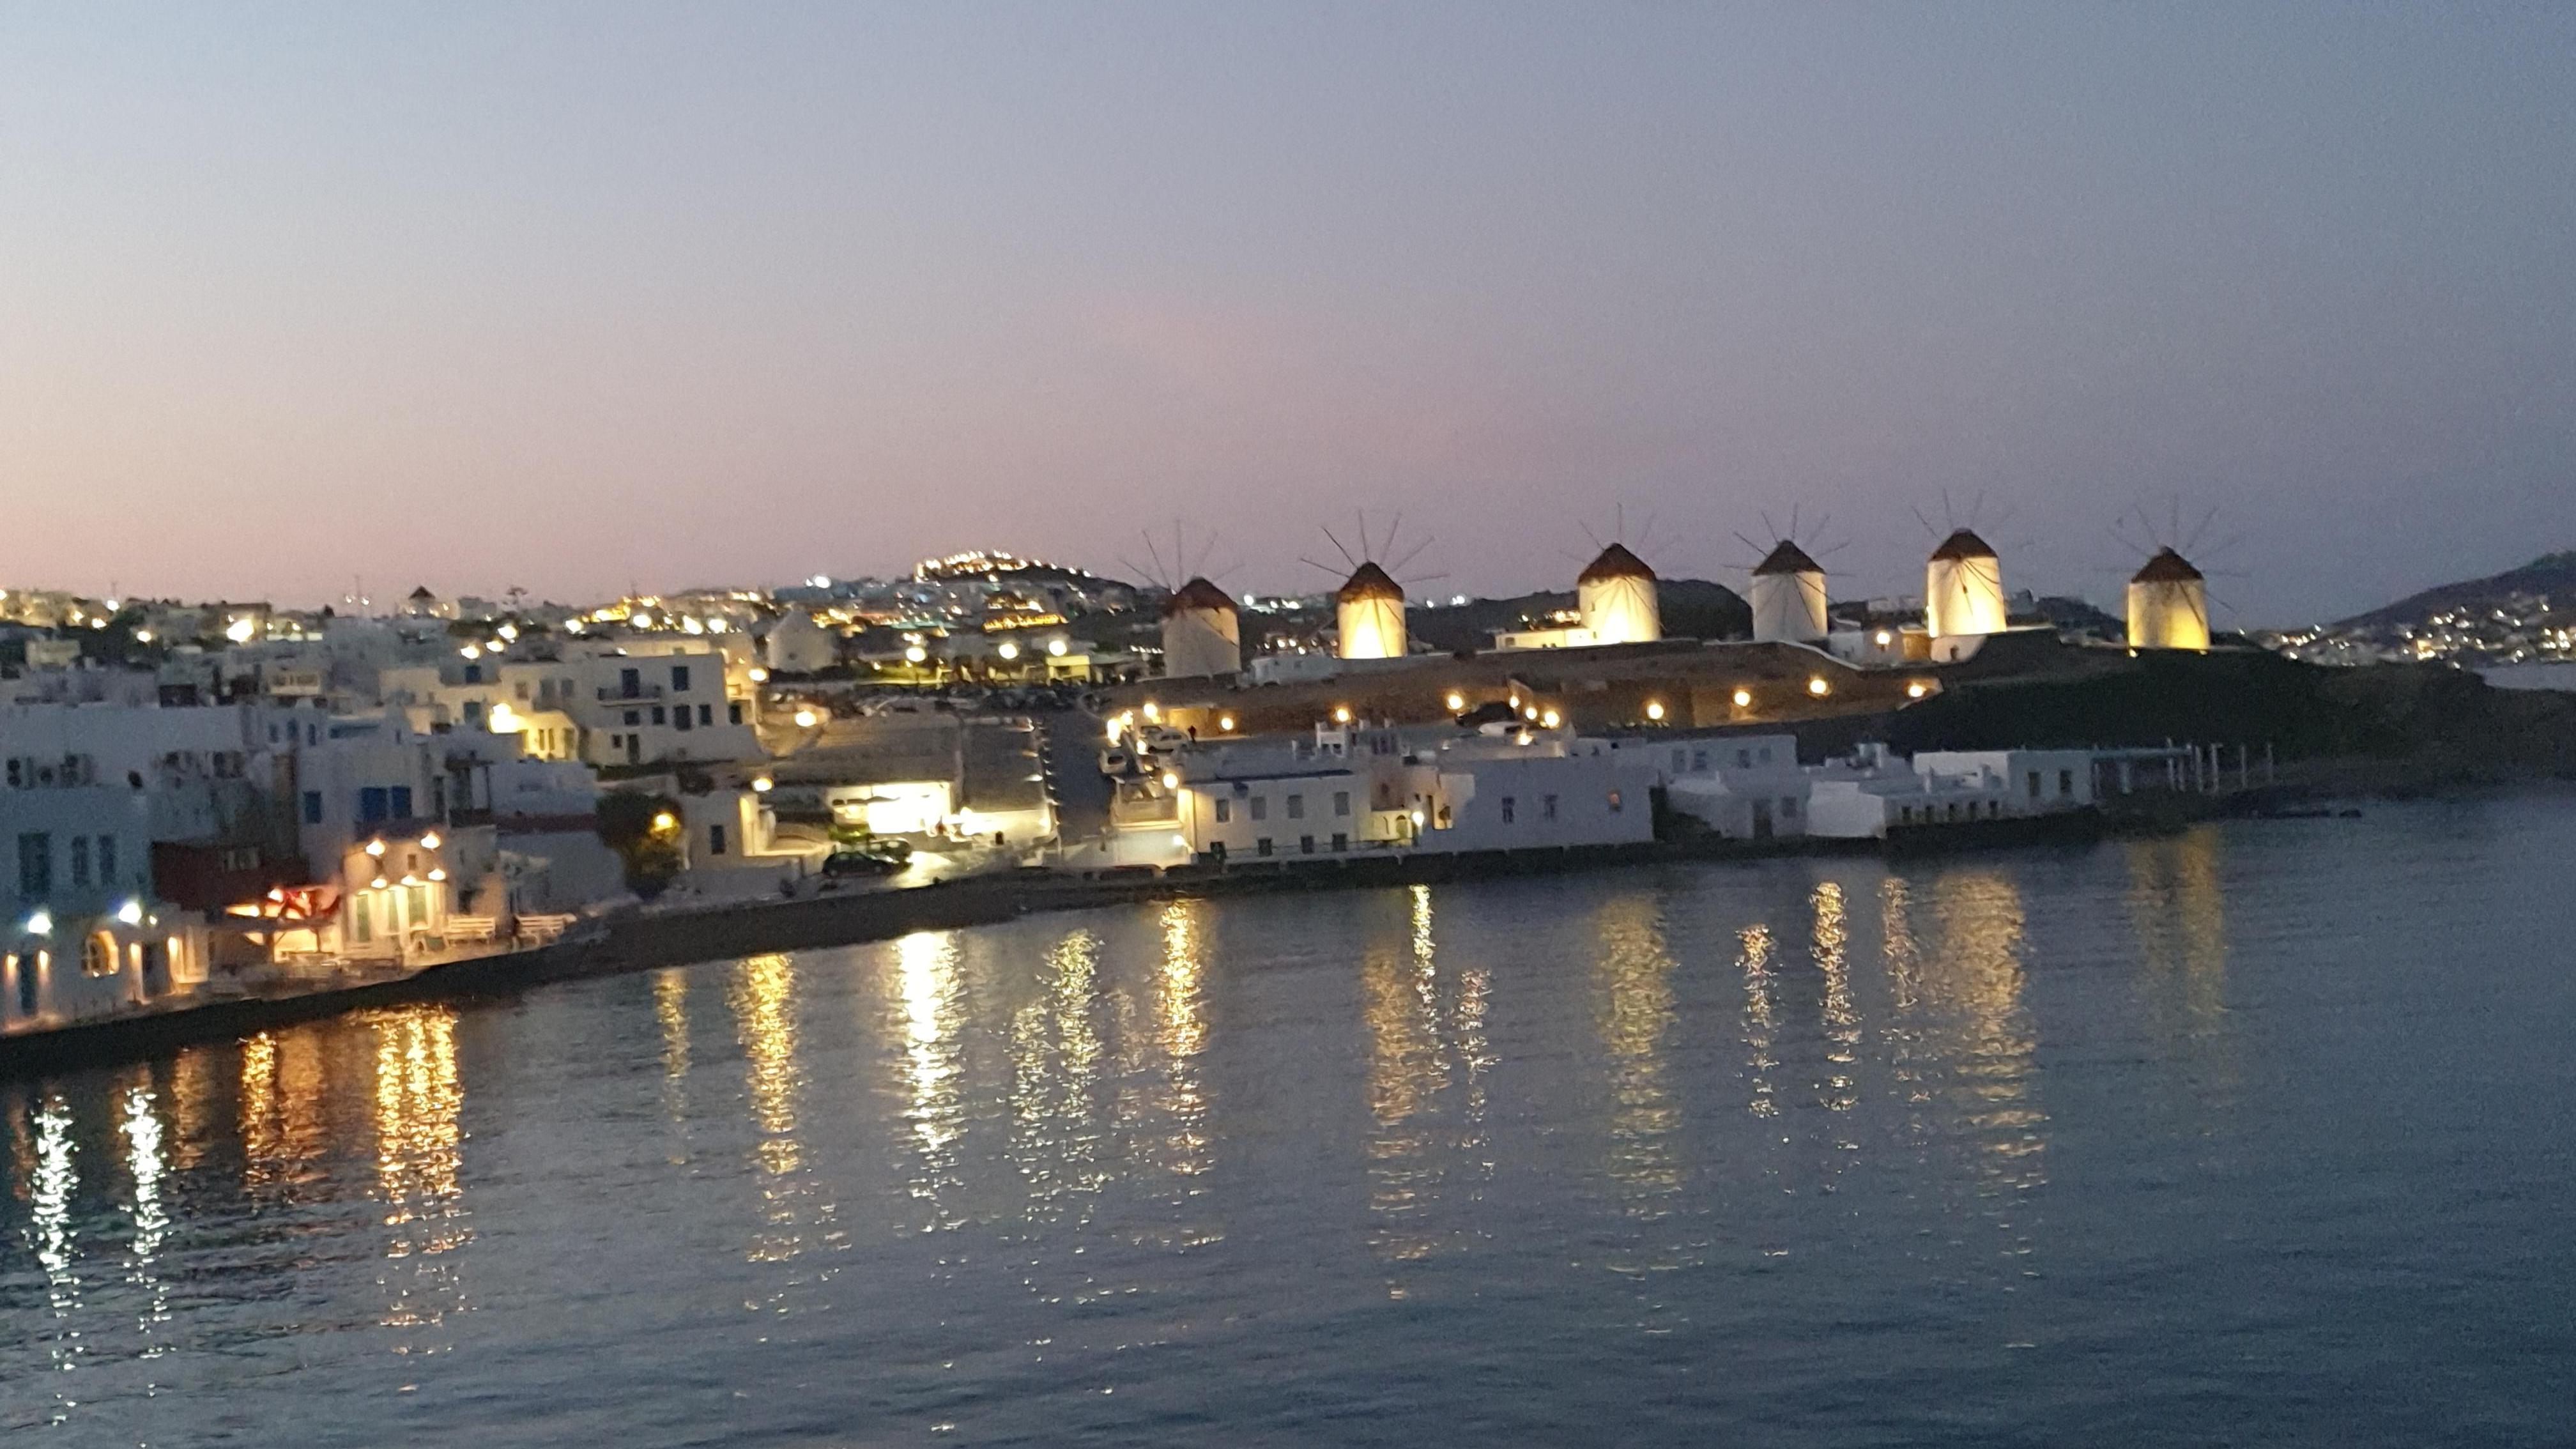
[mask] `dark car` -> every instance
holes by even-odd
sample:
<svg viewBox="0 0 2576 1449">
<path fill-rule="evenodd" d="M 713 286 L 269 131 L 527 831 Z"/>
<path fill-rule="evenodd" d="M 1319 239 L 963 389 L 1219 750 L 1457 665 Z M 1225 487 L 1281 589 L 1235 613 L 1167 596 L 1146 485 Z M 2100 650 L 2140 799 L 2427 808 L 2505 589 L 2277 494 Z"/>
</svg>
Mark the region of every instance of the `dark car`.
<svg viewBox="0 0 2576 1449">
<path fill-rule="evenodd" d="M 843 879 L 857 877 L 884 877 L 900 872 L 905 866 L 904 861 L 863 850 L 837 851 L 826 858 L 821 867 L 821 875 L 827 879 Z"/>
</svg>

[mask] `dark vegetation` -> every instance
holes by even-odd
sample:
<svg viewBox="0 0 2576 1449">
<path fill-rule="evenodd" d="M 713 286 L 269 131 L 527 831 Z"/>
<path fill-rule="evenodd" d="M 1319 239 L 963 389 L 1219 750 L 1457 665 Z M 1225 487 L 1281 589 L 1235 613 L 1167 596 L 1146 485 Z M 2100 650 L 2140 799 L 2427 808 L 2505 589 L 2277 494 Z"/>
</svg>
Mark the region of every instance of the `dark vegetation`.
<svg viewBox="0 0 2576 1449">
<path fill-rule="evenodd" d="M 2032 746 L 2136 746 L 2178 741 L 2271 746 L 2281 761 L 2346 757 L 2409 762 L 2429 780 L 2525 777 L 2537 774 L 2576 778 L 2576 694 L 2496 689 L 2471 672 L 2437 665 L 2394 664 L 2343 669 L 2309 665 L 2257 650 L 2200 654 L 2108 655 L 2118 664 L 2085 672 L 1961 679 L 1937 698 L 1902 712 L 1891 721 L 1889 743 L 1898 750 Z"/>
</svg>

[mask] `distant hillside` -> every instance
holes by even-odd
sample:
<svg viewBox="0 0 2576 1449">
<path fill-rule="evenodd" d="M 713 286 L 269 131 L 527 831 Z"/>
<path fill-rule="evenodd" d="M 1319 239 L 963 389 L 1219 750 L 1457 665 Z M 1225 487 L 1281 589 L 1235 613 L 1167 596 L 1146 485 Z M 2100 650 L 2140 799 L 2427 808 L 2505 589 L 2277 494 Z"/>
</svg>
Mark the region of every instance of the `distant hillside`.
<svg viewBox="0 0 2576 1449">
<path fill-rule="evenodd" d="M 2542 556 L 2527 564 L 2486 578 L 2451 583 L 2428 589 L 2367 613 L 2343 620 L 2332 626 L 2336 631 L 2359 631 L 2420 624 L 2435 615 L 2465 608 L 2482 614 L 2517 594 L 2551 596 L 2554 606 L 2576 605 L 2576 551 L 2564 551 Z"/>
<path fill-rule="evenodd" d="M 1571 591 L 1533 593 L 1509 598 L 1475 600 L 1463 605 L 1428 608 L 1417 605 L 1407 610 L 1407 628 L 1412 638 L 1450 652 L 1490 648 L 1494 630 L 1541 626 L 1552 612 L 1575 609 L 1578 597 Z M 1719 639 L 1750 635 L 1750 609 L 1739 595 L 1722 584 L 1698 579 L 1663 579 L 1656 584 L 1663 633 L 1668 637 Z"/>
</svg>

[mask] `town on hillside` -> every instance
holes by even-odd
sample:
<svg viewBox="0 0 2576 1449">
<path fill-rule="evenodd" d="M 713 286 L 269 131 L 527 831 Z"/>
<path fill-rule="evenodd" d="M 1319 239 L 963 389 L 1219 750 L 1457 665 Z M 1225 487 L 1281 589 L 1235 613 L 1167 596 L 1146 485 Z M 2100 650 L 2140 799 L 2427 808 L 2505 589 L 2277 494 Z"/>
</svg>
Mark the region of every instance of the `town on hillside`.
<svg viewBox="0 0 2576 1449">
<path fill-rule="evenodd" d="M 1926 557 L 1920 597 L 1838 601 L 1808 547 L 1781 537 L 1742 587 L 1660 578 L 1636 549 L 1612 542 L 1563 589 L 1510 600 L 1412 599 L 1395 565 L 1362 555 L 1329 595 L 1236 599 L 1203 575 L 1137 584 L 995 551 L 925 560 L 906 577 L 676 592 L 585 606 L 411 592 L 310 610 L 8 589 L 0 601 L 0 1034 L 26 1035 L 233 1000 L 328 992 L 551 947 L 615 919 L 743 909 L 984 879 L 1191 879 L 1685 848 L 1878 848 L 2100 814 L 2116 801 L 2250 789 L 2274 781 L 2284 758 L 2371 746 L 2312 666 L 2211 626 L 2203 574 L 2170 547 L 2148 556 L 2126 586 L 2122 617 L 2010 590 L 1996 549 L 1958 528 Z M 2528 647 L 2564 653 L 2563 620 Z"/>
</svg>

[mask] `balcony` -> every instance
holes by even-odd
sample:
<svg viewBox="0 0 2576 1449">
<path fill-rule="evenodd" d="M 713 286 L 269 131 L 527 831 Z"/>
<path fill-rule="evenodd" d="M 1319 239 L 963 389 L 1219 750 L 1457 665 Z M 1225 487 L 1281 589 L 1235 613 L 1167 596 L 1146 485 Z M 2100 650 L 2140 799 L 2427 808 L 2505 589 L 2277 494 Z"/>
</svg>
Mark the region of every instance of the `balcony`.
<svg viewBox="0 0 2576 1449">
<path fill-rule="evenodd" d="M 597 690 L 597 700 L 604 703 L 641 702 L 659 701 L 665 698 L 665 688 L 659 684 L 639 684 L 633 688 L 615 687 L 602 687 Z"/>
</svg>

